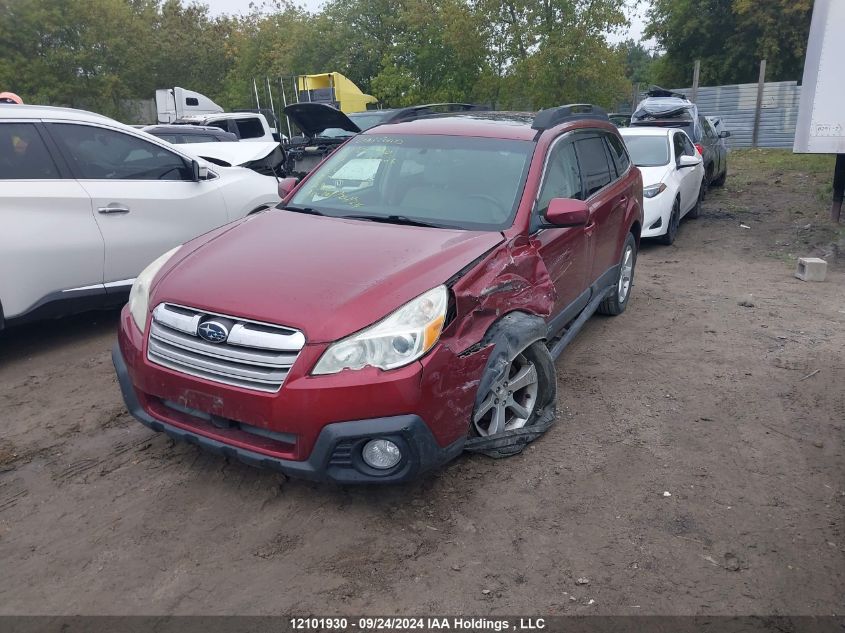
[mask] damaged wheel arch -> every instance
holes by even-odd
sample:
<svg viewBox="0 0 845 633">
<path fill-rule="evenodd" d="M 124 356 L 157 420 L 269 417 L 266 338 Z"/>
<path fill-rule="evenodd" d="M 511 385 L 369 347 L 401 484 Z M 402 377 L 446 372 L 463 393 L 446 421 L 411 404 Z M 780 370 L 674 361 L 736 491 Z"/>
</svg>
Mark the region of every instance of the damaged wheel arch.
<svg viewBox="0 0 845 633">
<path fill-rule="evenodd" d="M 554 364 L 546 344 L 547 326 L 544 318 L 516 310 L 505 315 L 491 325 L 481 343 L 482 347 L 493 347 L 481 376 L 468 430 L 475 435 L 466 441 L 464 449 L 496 458 L 506 457 L 521 452 L 527 444 L 536 439 L 549 429 L 555 420 L 556 382 Z M 497 410 L 503 415 L 512 405 L 515 411 L 525 411 L 528 415 L 506 425 L 506 421 L 501 421 L 495 434 L 482 436 L 476 425 L 479 414 L 487 415 L 487 409 L 496 408 L 490 415 L 495 416 Z M 513 385 L 522 390 L 532 381 L 535 388 L 524 396 L 529 401 L 517 402 L 513 400 L 518 391 L 508 391 L 508 378 L 515 380 Z"/>
</svg>

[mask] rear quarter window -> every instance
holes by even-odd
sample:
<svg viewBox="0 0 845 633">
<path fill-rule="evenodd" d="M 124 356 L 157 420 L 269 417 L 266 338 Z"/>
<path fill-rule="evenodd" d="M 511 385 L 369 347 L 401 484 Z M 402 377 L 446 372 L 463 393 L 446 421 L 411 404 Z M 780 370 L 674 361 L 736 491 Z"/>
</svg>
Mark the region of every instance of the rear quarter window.
<svg viewBox="0 0 845 633">
<path fill-rule="evenodd" d="M 607 134 L 606 137 L 611 151 L 611 155 L 615 164 L 618 175 L 621 175 L 625 172 L 630 164 L 630 160 L 625 145 L 621 139 L 614 134 Z"/>
</svg>

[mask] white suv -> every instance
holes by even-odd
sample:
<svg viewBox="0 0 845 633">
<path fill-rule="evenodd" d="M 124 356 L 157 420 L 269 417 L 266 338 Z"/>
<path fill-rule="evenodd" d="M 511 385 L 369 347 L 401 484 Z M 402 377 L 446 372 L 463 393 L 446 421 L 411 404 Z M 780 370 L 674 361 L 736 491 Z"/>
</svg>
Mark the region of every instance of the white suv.
<svg viewBox="0 0 845 633">
<path fill-rule="evenodd" d="M 279 203 L 276 179 L 246 169 L 215 167 L 155 137 L 100 115 L 77 110 L 38 106 L 0 105 L 0 326 L 125 302 L 134 277 L 150 262 L 173 247 L 228 222 Z"/>
</svg>

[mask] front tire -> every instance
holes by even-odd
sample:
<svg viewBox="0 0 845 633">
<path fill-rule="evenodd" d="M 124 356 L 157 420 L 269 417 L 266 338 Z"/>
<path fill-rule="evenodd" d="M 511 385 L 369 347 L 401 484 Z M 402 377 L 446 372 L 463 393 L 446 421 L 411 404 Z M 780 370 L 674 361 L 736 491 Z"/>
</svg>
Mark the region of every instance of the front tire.
<svg viewBox="0 0 845 633">
<path fill-rule="evenodd" d="M 687 217 L 691 219 L 696 219 L 700 217 L 703 197 L 703 183 L 702 183 L 696 202 L 692 209 L 687 213 Z"/>
<path fill-rule="evenodd" d="M 712 181 L 713 173 L 713 166 L 709 164 L 706 168 L 705 174 L 702 185 L 701 194 L 701 200 L 704 201 L 705 199 Z"/>
<path fill-rule="evenodd" d="M 668 246 L 673 244 L 677 235 L 680 223 L 680 202 L 676 199 L 673 206 L 668 223 L 666 233 L 658 238 L 661 244 Z"/>
<path fill-rule="evenodd" d="M 508 367 L 500 374 L 498 368 L 489 366 L 485 371 L 496 371 L 498 380 L 493 380 L 487 394 L 479 401 L 472 414 L 471 435 L 477 437 L 493 438 L 505 432 L 532 426 L 536 423 L 543 413 L 544 408 L 554 401 L 556 394 L 556 380 L 554 364 L 548 349 L 543 341 L 537 341 L 512 354 L 508 361 Z M 482 385 L 486 382 L 482 376 Z"/>
<path fill-rule="evenodd" d="M 717 179 L 712 181 L 712 186 L 718 187 L 722 187 L 725 185 L 727 174 L 727 168 Z"/>
<path fill-rule="evenodd" d="M 633 234 L 628 233 L 622 251 L 619 268 L 615 283 L 610 293 L 600 305 L 598 309 L 599 313 L 612 316 L 618 315 L 625 311 L 633 284 L 635 266 L 637 255 L 637 244 Z"/>
</svg>

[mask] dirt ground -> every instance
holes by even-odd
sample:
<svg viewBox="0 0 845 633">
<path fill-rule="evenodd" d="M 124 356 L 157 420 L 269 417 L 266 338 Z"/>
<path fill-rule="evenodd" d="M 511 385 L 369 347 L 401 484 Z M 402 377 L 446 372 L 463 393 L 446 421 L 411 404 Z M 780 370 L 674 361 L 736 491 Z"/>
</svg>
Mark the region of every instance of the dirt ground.
<svg viewBox="0 0 845 633">
<path fill-rule="evenodd" d="M 112 313 L 86 315 L 5 332 L 0 342 L 0 614 L 521 614 L 841 614 L 845 611 L 845 460 L 845 266 L 833 260 L 843 236 L 824 221 L 832 162 L 795 161 L 785 153 L 734 152 L 727 188 L 711 192 L 700 219 L 683 222 L 675 247 L 643 244 L 630 309 L 619 318 L 595 317 L 558 361 L 560 417 L 555 427 L 520 456 L 500 461 L 469 455 L 414 484 L 388 488 L 341 488 L 300 482 L 231 462 L 151 432 L 125 414 L 109 357 L 118 318 Z M 827 254 L 831 261 L 826 283 L 810 284 L 794 279 L 795 255 Z"/>
</svg>

